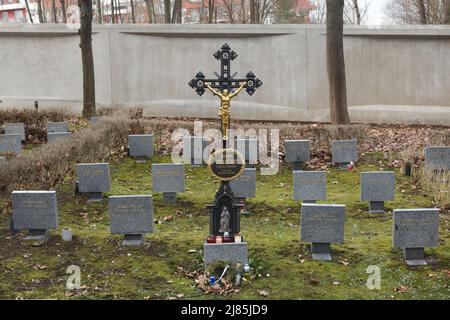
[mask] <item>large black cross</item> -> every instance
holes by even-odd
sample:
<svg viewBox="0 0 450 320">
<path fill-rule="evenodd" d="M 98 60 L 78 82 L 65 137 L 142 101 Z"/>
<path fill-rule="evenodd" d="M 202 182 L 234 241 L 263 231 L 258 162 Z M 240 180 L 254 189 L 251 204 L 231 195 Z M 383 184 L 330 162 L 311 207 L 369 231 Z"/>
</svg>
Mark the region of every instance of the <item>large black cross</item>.
<svg viewBox="0 0 450 320">
<path fill-rule="evenodd" d="M 189 84 L 200 96 L 204 94 L 206 88 L 206 84 L 210 85 L 213 88 L 222 91 L 226 89 L 231 92 L 240 87 L 244 83 L 246 83 L 245 88 L 249 95 L 253 95 L 257 88 L 258 88 L 264 83 L 255 76 L 253 72 L 248 72 L 245 79 L 234 79 L 234 75 L 231 74 L 231 62 L 238 57 L 237 53 L 232 50 L 226 42 L 220 50 L 213 55 L 217 60 L 220 60 L 221 66 L 221 71 L 220 75 L 216 73 L 218 77 L 217 79 L 206 79 L 204 74 L 202 72 L 198 72 L 195 78 L 190 81 Z"/>
</svg>

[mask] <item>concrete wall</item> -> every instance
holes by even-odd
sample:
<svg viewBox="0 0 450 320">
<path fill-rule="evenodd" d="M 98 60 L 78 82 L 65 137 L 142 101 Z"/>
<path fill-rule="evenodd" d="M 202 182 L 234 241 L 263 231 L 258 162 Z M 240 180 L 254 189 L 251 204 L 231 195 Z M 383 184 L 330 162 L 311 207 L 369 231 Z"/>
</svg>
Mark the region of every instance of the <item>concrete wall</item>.
<svg viewBox="0 0 450 320">
<path fill-rule="evenodd" d="M 225 41 L 240 55 L 232 64 L 232 72 L 236 71 L 243 77 L 250 69 L 265 83 L 253 97 L 242 94 L 232 102 L 232 117 L 241 119 L 303 121 L 328 121 L 328 89 L 325 56 L 325 30 L 323 26 L 301 25 L 244 26 L 236 25 L 104 25 L 95 27 L 93 35 L 97 101 L 100 105 L 143 106 L 147 115 L 174 116 L 217 117 L 218 103 L 209 93 L 200 98 L 186 83 L 200 70 L 210 77 L 219 69 L 219 63 L 211 56 Z M 355 122 L 381 122 L 450 124 L 450 27 L 424 27 L 372 28 L 348 27 L 345 31 L 345 48 L 348 94 L 351 119 Z M 77 30 L 55 25 L 0 25 L 0 32 L 0 107 L 31 107 L 35 99 L 44 107 L 52 106 L 65 107 L 78 111 L 81 107 L 82 89 L 81 58 Z"/>
</svg>

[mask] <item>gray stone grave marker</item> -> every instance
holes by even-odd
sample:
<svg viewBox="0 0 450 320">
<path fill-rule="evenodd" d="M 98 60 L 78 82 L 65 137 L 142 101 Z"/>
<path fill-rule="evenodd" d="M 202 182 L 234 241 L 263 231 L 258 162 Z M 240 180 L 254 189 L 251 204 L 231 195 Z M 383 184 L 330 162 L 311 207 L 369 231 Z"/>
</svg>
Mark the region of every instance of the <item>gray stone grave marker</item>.
<svg viewBox="0 0 450 320">
<path fill-rule="evenodd" d="M 47 126 L 47 132 L 49 133 L 64 132 L 68 132 L 68 122 L 49 122 Z"/>
<path fill-rule="evenodd" d="M 49 229 L 58 229 L 58 214 L 56 192 L 54 191 L 12 191 L 12 224 L 14 230 L 18 230 L 27 229 L 29 233 L 25 240 L 44 240 L 47 238 Z"/>
<path fill-rule="evenodd" d="M 20 135 L 7 134 L 4 134 L 0 135 L 0 154 L 4 154 L 11 153 L 15 155 L 19 155 L 21 153 L 22 149 L 22 144 Z"/>
<path fill-rule="evenodd" d="M 427 169 L 440 171 L 441 170 L 450 170 L 450 146 L 436 146 L 434 147 L 429 147 L 425 148 L 425 165 Z"/>
<path fill-rule="evenodd" d="M 240 214 L 248 214 L 249 212 L 245 210 L 246 198 L 254 198 L 256 195 L 256 168 L 245 168 L 243 174 L 234 180 L 230 181 L 230 186 L 234 196 L 243 206 L 241 210 Z"/>
<path fill-rule="evenodd" d="M 238 138 L 235 140 L 236 146 L 236 150 L 243 155 L 244 159 L 245 159 L 246 163 L 249 167 L 253 167 L 258 164 L 259 156 L 259 141 L 258 139 L 250 138 L 242 139 Z"/>
<path fill-rule="evenodd" d="M 152 189 L 153 193 L 163 192 L 163 202 L 168 203 L 175 203 L 177 198 L 176 192 L 185 192 L 185 166 L 182 164 L 152 164 Z"/>
<path fill-rule="evenodd" d="M 90 119 L 90 125 L 93 126 L 99 123 L 100 119 L 100 117 L 96 116 L 92 116 Z"/>
<path fill-rule="evenodd" d="M 331 261 L 330 243 L 344 243 L 345 205 L 306 204 L 302 204 L 301 211 L 301 241 L 312 243 L 311 249 L 312 253 L 312 258 L 315 260 Z"/>
<path fill-rule="evenodd" d="M 109 204 L 110 226 L 112 234 L 124 234 L 124 240 L 122 245 L 127 246 L 141 246 L 144 242 L 144 233 L 153 233 L 154 229 L 153 218 L 153 210 L 152 195 L 132 195 L 130 196 L 109 196 Z"/>
<path fill-rule="evenodd" d="M 47 133 L 47 143 L 52 143 L 56 141 L 66 139 L 70 137 L 71 136 L 71 132 L 55 132 L 53 133 Z"/>
<path fill-rule="evenodd" d="M 194 166 L 201 166 L 204 162 L 204 153 L 208 146 L 208 141 L 205 137 L 189 136 L 185 136 L 183 139 L 183 162 L 186 164 L 190 164 Z"/>
<path fill-rule="evenodd" d="M 236 263 L 240 263 L 243 265 L 248 264 L 248 247 L 246 242 L 235 242 L 233 243 L 221 243 L 220 245 L 209 243 L 204 243 L 204 261 L 205 267 L 210 264 L 214 262 L 220 261 L 224 261 L 226 256 L 226 262 L 231 265 L 235 265 Z"/>
<path fill-rule="evenodd" d="M 25 127 L 24 123 L 5 123 L 5 134 L 9 134 L 20 135 L 21 139 L 21 141 L 25 141 L 26 140 Z"/>
<path fill-rule="evenodd" d="M 285 161 L 292 164 L 293 171 L 303 170 L 304 166 L 304 162 L 310 161 L 310 140 L 285 140 Z"/>
<path fill-rule="evenodd" d="M 362 172 L 360 177 L 361 193 L 361 201 L 369 201 L 369 213 L 385 213 L 384 205 L 384 201 L 394 200 L 395 180 L 395 172 L 387 172 L 381 171 L 379 172 Z"/>
<path fill-rule="evenodd" d="M 326 172 L 320 171 L 293 171 L 293 178 L 294 200 L 297 201 L 303 200 L 303 203 L 315 203 L 319 200 L 326 200 Z"/>
<path fill-rule="evenodd" d="M 87 163 L 83 164 L 77 164 L 76 170 L 77 172 L 77 177 L 78 193 L 87 193 L 90 197 L 90 201 L 101 201 L 103 197 L 103 192 L 110 192 L 111 183 L 109 163 Z"/>
<path fill-rule="evenodd" d="M 358 162 L 357 140 L 336 140 L 332 142 L 332 162 L 339 164 L 340 168 L 344 168 L 351 162 Z"/>
<path fill-rule="evenodd" d="M 395 209 L 393 215 L 393 247 L 403 249 L 404 258 L 407 264 L 413 266 L 426 265 L 424 248 L 429 247 L 437 247 L 439 240 L 439 209 Z"/>
<path fill-rule="evenodd" d="M 141 135 L 129 135 L 129 139 L 128 143 L 129 147 L 129 156 L 136 158 L 141 162 L 151 158 L 154 154 L 153 145 L 153 134 L 143 134 Z"/>
</svg>

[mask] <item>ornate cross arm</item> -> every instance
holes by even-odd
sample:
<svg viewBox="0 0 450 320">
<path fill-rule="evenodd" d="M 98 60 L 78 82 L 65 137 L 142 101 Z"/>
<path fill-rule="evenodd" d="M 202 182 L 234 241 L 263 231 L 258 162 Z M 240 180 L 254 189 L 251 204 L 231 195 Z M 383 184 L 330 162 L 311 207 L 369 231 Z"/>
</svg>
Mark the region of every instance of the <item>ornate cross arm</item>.
<svg viewBox="0 0 450 320">
<path fill-rule="evenodd" d="M 195 90 L 197 94 L 201 96 L 205 93 L 206 85 L 208 85 L 212 88 L 221 90 L 226 89 L 231 90 L 235 89 L 239 89 L 243 83 L 246 83 L 244 87 L 249 95 L 253 95 L 258 88 L 262 86 L 263 82 L 259 79 L 251 71 L 247 73 L 247 74 L 245 79 L 232 79 L 228 80 L 214 79 L 205 79 L 205 75 L 201 72 L 197 73 L 196 77 L 189 82 L 189 86 Z"/>
<path fill-rule="evenodd" d="M 231 62 L 238 57 L 237 53 L 232 50 L 226 42 L 213 56 L 220 61 L 220 74 L 217 79 L 206 79 L 205 75 L 201 72 L 198 72 L 195 78 L 190 81 L 189 84 L 200 96 L 204 94 L 207 85 L 214 89 L 217 89 L 221 92 L 226 89 L 230 92 L 233 93 L 235 89 L 238 89 L 245 83 L 244 87 L 249 95 L 253 95 L 257 89 L 263 84 L 251 71 L 247 73 L 246 78 L 234 79 L 231 70 Z"/>
</svg>

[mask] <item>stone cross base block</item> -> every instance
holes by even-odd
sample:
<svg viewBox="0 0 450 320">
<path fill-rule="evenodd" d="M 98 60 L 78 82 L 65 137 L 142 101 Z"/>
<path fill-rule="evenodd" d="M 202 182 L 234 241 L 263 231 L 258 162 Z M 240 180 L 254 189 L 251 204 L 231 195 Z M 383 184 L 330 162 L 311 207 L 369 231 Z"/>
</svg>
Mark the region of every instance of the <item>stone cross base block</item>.
<svg viewBox="0 0 450 320">
<path fill-rule="evenodd" d="M 101 192 L 90 192 L 92 193 L 87 193 L 88 197 L 89 196 L 88 202 L 101 202 L 103 199 L 103 193 Z"/>
<path fill-rule="evenodd" d="M 313 260 L 330 261 L 332 260 L 331 257 L 330 243 L 312 243 L 311 246 L 312 256 Z"/>
<path fill-rule="evenodd" d="M 384 205 L 384 201 L 370 201 L 369 204 L 369 213 L 375 213 L 373 214 L 380 213 L 385 213 Z"/>
<path fill-rule="evenodd" d="M 124 240 L 122 243 L 123 246 L 142 246 L 144 243 L 144 234 L 124 234 Z"/>
<path fill-rule="evenodd" d="M 295 171 L 299 171 L 304 170 L 304 162 L 293 162 L 292 165 L 292 170 Z"/>
<path fill-rule="evenodd" d="M 243 265 L 248 264 L 248 247 L 246 242 L 236 243 L 204 243 L 204 261 L 205 267 L 214 262 L 223 261 L 232 264 L 240 263 Z"/>
<path fill-rule="evenodd" d="M 422 266 L 427 265 L 426 261 L 425 260 L 425 253 L 424 248 L 405 248 L 404 247 L 403 252 L 404 259 L 407 265 L 412 266 Z"/>
<path fill-rule="evenodd" d="M 46 240 L 48 236 L 48 230 L 44 229 L 29 229 L 27 237 L 25 237 L 25 240 L 37 240 L 39 241 Z"/>
<path fill-rule="evenodd" d="M 176 203 L 177 198 L 177 194 L 175 193 L 163 193 L 163 202 L 166 203 Z"/>
</svg>

